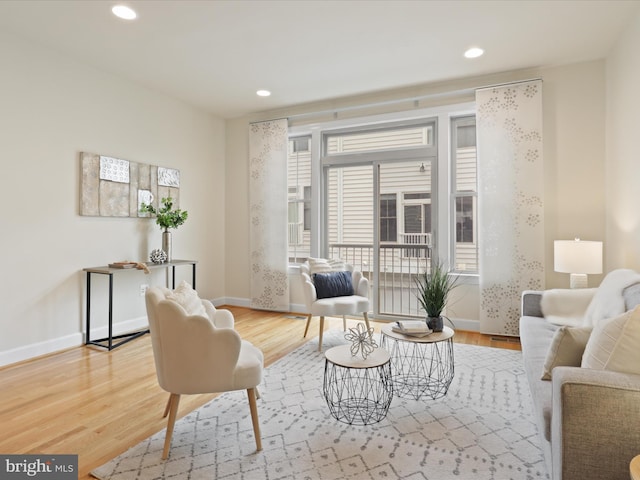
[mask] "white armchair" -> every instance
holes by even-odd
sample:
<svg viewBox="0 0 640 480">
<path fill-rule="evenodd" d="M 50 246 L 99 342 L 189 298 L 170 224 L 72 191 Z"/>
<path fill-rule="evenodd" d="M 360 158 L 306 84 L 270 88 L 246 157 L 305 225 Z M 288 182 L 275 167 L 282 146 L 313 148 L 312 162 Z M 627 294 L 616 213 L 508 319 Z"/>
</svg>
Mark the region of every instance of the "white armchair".
<svg viewBox="0 0 640 480">
<path fill-rule="evenodd" d="M 318 293 L 314 280 L 314 270 L 308 260 L 300 266 L 304 295 L 308 314 L 303 337 L 306 337 L 312 316 L 320 316 L 319 335 L 319 350 L 322 351 L 322 345 L 324 326 L 324 316 L 343 316 L 343 327 L 346 331 L 346 315 L 363 314 L 367 330 L 370 326 L 368 317 L 369 305 L 369 281 L 360 271 L 354 270 L 352 266 L 345 264 L 343 268 L 351 273 L 351 282 L 353 289 L 353 294 L 318 298 Z"/>
<path fill-rule="evenodd" d="M 247 390 L 257 450 L 262 450 L 256 402 L 256 389 L 262 379 L 263 353 L 250 343 L 241 339 L 239 335 L 233 328 L 233 316 L 230 311 L 216 309 L 208 300 L 200 300 L 194 290 L 184 289 L 180 292 L 157 287 L 147 289 L 145 298 L 158 383 L 170 396 L 164 416 L 169 415 L 162 458 L 167 459 L 181 394 L 215 393 L 236 390 Z"/>
</svg>

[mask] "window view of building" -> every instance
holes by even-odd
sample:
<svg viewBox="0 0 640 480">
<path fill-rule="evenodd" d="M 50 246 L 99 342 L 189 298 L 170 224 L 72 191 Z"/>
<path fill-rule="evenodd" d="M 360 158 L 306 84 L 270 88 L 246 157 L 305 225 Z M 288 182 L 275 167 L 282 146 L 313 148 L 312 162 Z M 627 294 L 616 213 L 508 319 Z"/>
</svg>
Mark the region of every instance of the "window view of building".
<svg viewBox="0 0 640 480">
<path fill-rule="evenodd" d="M 455 271 L 477 273 L 475 116 L 450 119 L 450 124 L 439 127 L 450 129 L 452 144 L 447 157 L 451 165 L 438 165 L 437 119 L 430 119 L 399 127 L 380 125 L 367 129 L 362 127 L 338 131 L 320 132 L 322 149 L 320 158 L 311 158 L 311 136 L 299 136 L 290 138 L 288 169 L 289 203 L 289 259 L 291 263 L 301 262 L 312 255 L 313 238 L 321 239 L 316 255 L 342 259 L 365 273 L 372 282 L 375 315 L 422 315 L 415 297 L 415 275 L 429 268 L 434 252 L 441 258 L 445 257 Z M 323 173 L 317 205 L 312 203 L 312 162 L 318 162 Z M 449 249 L 442 244 L 437 250 L 433 240 L 438 229 L 451 232 Z M 438 171 L 450 176 L 451 192 L 437 192 Z M 314 231 L 311 224 L 311 211 L 318 208 L 318 216 L 321 220 L 321 231 Z M 440 203 L 451 206 L 446 217 L 438 207 Z"/>
</svg>

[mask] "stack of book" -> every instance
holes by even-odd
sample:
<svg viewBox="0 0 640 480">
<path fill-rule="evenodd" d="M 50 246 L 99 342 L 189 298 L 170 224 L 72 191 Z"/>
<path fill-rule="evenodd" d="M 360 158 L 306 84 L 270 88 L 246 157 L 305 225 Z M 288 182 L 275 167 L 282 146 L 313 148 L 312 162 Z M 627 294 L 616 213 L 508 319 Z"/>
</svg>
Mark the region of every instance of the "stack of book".
<svg viewBox="0 0 640 480">
<path fill-rule="evenodd" d="M 429 329 L 425 321 L 399 321 L 395 322 L 392 326 L 392 331 L 406 335 L 410 336 L 419 337 L 423 337 L 432 333 L 432 330 Z"/>
</svg>

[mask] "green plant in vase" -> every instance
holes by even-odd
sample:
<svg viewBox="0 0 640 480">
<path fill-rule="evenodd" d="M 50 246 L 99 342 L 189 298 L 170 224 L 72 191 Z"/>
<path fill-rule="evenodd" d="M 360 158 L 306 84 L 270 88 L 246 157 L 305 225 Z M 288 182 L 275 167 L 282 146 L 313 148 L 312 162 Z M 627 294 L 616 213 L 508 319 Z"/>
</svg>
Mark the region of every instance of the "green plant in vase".
<svg viewBox="0 0 640 480">
<path fill-rule="evenodd" d="M 436 332 L 442 332 L 444 323 L 442 313 L 446 306 L 451 291 L 457 286 L 459 276 L 451 274 L 450 270 L 440 261 L 432 263 L 431 269 L 417 276 L 415 280 L 417 288 L 417 299 L 427 315 L 427 323 L 430 329 Z"/>
<path fill-rule="evenodd" d="M 178 208 L 174 209 L 173 199 L 170 197 L 161 198 L 161 206 L 157 208 L 150 204 L 142 203 L 139 211 L 143 213 L 149 213 L 156 216 L 156 224 L 160 226 L 163 230 L 162 237 L 162 249 L 165 253 L 169 262 L 172 260 L 172 242 L 170 229 L 175 229 L 184 223 L 188 217 L 188 212 Z"/>
</svg>

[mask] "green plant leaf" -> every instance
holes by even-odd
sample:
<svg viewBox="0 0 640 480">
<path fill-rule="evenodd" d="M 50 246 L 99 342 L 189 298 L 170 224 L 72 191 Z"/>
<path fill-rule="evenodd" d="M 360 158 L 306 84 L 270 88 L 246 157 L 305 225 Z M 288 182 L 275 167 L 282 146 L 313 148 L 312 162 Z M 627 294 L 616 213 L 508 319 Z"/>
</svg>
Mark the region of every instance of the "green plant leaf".
<svg viewBox="0 0 640 480">
<path fill-rule="evenodd" d="M 417 298 L 421 306 L 429 317 L 439 317 L 446 306 L 450 292 L 457 286 L 458 276 L 452 275 L 449 269 L 440 260 L 433 262 L 430 270 L 424 272 L 415 278 L 417 290 Z"/>
<path fill-rule="evenodd" d="M 174 229 L 183 224 L 188 219 L 188 212 L 180 209 L 173 209 L 173 199 L 170 197 L 166 197 L 161 199 L 162 207 L 157 209 L 150 204 L 141 203 L 140 212 L 149 213 L 156 215 L 156 223 L 166 231 L 167 230 L 172 228 Z"/>
</svg>

